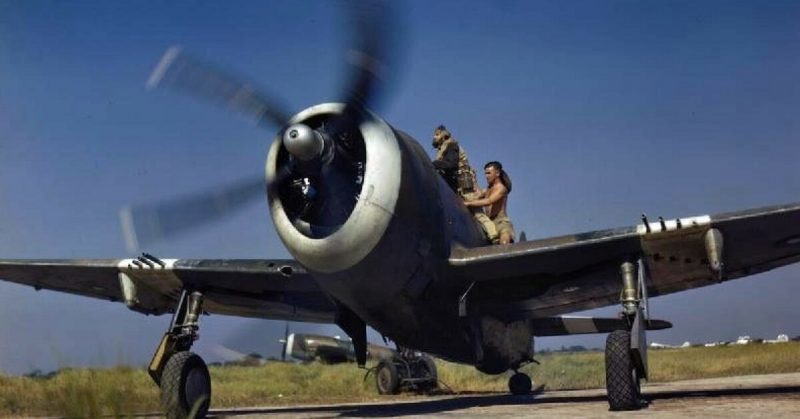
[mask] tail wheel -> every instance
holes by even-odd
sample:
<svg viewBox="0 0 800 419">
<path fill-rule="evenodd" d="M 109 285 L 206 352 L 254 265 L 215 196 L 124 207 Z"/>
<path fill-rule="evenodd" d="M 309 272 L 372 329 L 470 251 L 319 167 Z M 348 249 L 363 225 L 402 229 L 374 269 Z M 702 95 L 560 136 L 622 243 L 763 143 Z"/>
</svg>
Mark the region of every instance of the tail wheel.
<svg viewBox="0 0 800 419">
<path fill-rule="evenodd" d="M 509 390 L 513 395 L 522 395 L 529 394 L 532 389 L 532 382 L 530 378 L 527 374 L 517 372 L 509 378 L 508 384 Z"/>
<path fill-rule="evenodd" d="M 210 376 L 207 366 L 200 356 L 188 351 L 182 351 L 171 356 L 165 365 L 160 383 L 162 404 L 167 418 L 171 419 L 194 418 L 202 418 L 206 416 L 209 408 L 211 392 Z"/>
<path fill-rule="evenodd" d="M 640 408 L 640 380 L 634 363 L 631 357 L 630 342 L 630 332 L 625 330 L 618 330 L 610 333 L 607 338 L 605 354 L 606 370 L 606 386 L 609 405 L 611 410 L 634 410 Z"/>
<path fill-rule="evenodd" d="M 400 381 L 397 369 L 394 363 L 390 360 L 382 360 L 379 364 L 376 370 L 376 386 L 379 394 L 385 395 L 388 394 L 397 394 L 399 391 Z"/>
</svg>

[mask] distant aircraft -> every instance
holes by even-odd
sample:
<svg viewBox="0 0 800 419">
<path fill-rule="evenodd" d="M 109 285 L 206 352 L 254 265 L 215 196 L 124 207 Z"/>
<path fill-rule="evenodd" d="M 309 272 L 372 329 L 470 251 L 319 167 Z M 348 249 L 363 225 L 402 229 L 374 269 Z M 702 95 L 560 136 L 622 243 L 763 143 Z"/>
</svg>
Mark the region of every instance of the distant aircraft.
<svg viewBox="0 0 800 419">
<path fill-rule="evenodd" d="M 363 367 L 369 354 L 365 328 L 369 325 L 402 348 L 413 348 L 493 374 L 514 371 L 508 387 L 513 394 L 530 393 L 532 380 L 517 369 L 534 361 L 533 337 L 608 332 L 605 352 L 608 399 L 611 409 L 634 409 L 640 406 L 640 379 L 648 378 L 646 331 L 669 327 L 670 323 L 647 318 L 647 298 L 715 284 L 800 261 L 800 204 L 650 222 L 646 218 L 636 226 L 527 241 L 509 245 L 487 245 L 470 213 L 434 170 L 424 149 L 418 142 L 367 109 L 388 72 L 386 44 L 380 38 L 392 30 L 379 8 L 370 7 L 356 26 L 361 43 L 351 55 L 354 76 L 342 104 L 319 104 L 289 117 L 268 97 L 249 84 L 196 60 L 176 48 L 168 50 L 149 82 L 209 99 L 279 128 L 266 159 L 266 189 L 275 230 L 295 260 L 165 259 L 146 254 L 134 259 L 100 260 L 0 260 L 0 278 L 35 287 L 123 302 L 132 310 L 149 314 L 175 313 L 148 369 L 160 387 L 167 417 L 185 417 L 197 403 L 201 417 L 208 410 L 211 385 L 205 361 L 189 350 L 198 335 L 198 318 L 205 313 L 336 324 L 351 337 L 356 360 Z M 225 192 L 196 196 L 150 207 L 134 207 L 122 215 L 130 244 L 158 234 L 167 235 L 214 219 L 255 192 L 264 194 L 263 181 L 239 184 Z M 563 317 L 568 313 L 617 304 L 622 308 L 619 318 Z M 399 383 L 397 365 L 383 362 L 376 373 L 385 378 L 386 389 L 393 392 Z"/>
<path fill-rule="evenodd" d="M 330 364 L 349 362 L 356 362 L 355 350 L 351 339 L 342 339 L 341 337 L 315 334 L 306 334 L 290 333 L 289 321 L 285 325 L 284 337 L 278 341 L 282 344 L 281 355 L 281 361 L 285 362 L 292 360 L 306 362 L 319 361 Z M 389 359 L 397 355 L 398 352 L 387 347 L 368 343 L 367 358 L 378 361 L 385 359 Z"/>
<path fill-rule="evenodd" d="M 777 339 L 764 340 L 764 343 L 771 343 L 769 344 L 776 343 L 786 343 L 790 341 L 788 335 L 784 334 L 780 334 L 775 338 Z"/>
<path fill-rule="evenodd" d="M 438 387 L 438 375 L 434 360 L 429 356 L 417 351 L 406 353 L 394 350 L 387 347 L 367 343 L 367 358 L 378 363 L 375 376 L 377 390 L 381 394 L 393 394 L 402 389 L 428 391 Z M 296 360 L 305 362 L 318 361 L 325 363 L 332 364 L 357 361 L 355 348 L 351 340 L 332 336 L 291 333 L 281 340 L 283 344 L 282 360 Z"/>
<path fill-rule="evenodd" d="M 306 362 L 318 361 L 329 364 L 334 364 L 348 362 L 356 362 L 356 358 L 354 346 L 351 340 L 333 336 L 291 333 L 286 339 L 280 340 L 284 345 L 284 350 L 282 354 L 282 360 L 292 360 Z M 368 343 L 367 357 L 372 360 L 380 360 L 390 358 L 397 353 L 392 349 Z"/>
</svg>

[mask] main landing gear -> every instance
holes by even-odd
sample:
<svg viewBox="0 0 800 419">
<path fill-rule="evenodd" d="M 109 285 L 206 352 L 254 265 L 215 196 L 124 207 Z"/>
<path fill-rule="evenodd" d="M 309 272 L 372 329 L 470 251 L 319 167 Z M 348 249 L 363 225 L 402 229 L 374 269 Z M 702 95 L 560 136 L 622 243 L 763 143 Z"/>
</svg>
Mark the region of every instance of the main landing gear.
<svg viewBox="0 0 800 419">
<path fill-rule="evenodd" d="M 375 370 L 376 386 L 378 393 L 383 395 L 400 393 L 401 389 L 406 389 L 423 392 L 438 389 L 438 375 L 434 359 L 425 354 L 407 349 L 402 349 L 395 356 L 381 360 Z"/>
<path fill-rule="evenodd" d="M 189 351 L 193 343 L 198 337 L 198 320 L 202 312 L 203 297 L 201 293 L 184 290 L 181 295 L 170 325 L 155 353 L 148 368 L 148 373 L 160 388 L 162 405 L 167 418 L 174 419 L 193 417 L 198 418 L 205 417 L 209 408 L 211 393 L 211 386 L 208 368 L 201 357 Z"/>
<path fill-rule="evenodd" d="M 533 383 L 531 379 L 527 374 L 516 371 L 509 379 L 508 384 L 510 393 L 514 395 L 526 395 L 531 393 Z"/>
<path fill-rule="evenodd" d="M 623 330 L 617 330 L 608 335 L 605 352 L 607 393 L 610 410 L 637 410 L 641 405 L 640 373 L 631 355 L 630 344 L 630 332 Z"/>
<path fill-rule="evenodd" d="M 629 326 L 629 330 L 615 330 L 608 335 L 605 350 L 606 383 L 608 402 L 611 410 L 635 410 L 647 405 L 641 396 L 641 379 L 647 379 L 647 353 L 646 338 L 647 320 L 646 316 L 647 308 L 647 300 L 645 280 L 646 267 L 641 259 L 636 265 L 630 262 L 623 263 L 620 270 L 623 283 L 623 290 L 621 296 L 621 301 L 623 308 L 622 314 L 626 319 Z"/>
</svg>

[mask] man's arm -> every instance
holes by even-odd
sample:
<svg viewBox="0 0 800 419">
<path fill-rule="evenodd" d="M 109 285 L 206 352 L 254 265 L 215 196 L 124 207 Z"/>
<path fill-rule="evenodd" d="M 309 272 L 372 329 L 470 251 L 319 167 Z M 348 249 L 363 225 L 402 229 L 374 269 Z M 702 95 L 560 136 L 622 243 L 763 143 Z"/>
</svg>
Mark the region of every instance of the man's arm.
<svg viewBox="0 0 800 419">
<path fill-rule="evenodd" d="M 471 201 L 464 202 L 467 207 L 482 207 L 486 206 L 491 205 L 499 201 L 507 195 L 507 189 L 501 184 L 489 188 L 489 195 L 485 198 Z"/>
</svg>

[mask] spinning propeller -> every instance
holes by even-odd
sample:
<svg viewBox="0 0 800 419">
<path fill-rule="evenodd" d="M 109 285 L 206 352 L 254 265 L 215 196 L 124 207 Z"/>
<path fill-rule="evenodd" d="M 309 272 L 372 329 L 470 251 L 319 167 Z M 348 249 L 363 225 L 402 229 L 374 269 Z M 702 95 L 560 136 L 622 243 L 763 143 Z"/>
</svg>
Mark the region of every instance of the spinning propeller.
<svg viewBox="0 0 800 419">
<path fill-rule="evenodd" d="M 348 79 L 342 96 L 344 105 L 340 113 L 318 120 L 290 124 L 291 117 L 283 100 L 258 88 L 254 84 L 192 56 L 179 47 L 168 48 L 146 83 L 148 88 L 168 88 L 233 110 L 256 121 L 258 125 L 277 129 L 282 142 L 277 174 L 272 179 L 244 179 L 222 188 L 198 193 L 160 202 L 125 207 L 119 212 L 128 251 L 136 251 L 142 246 L 171 237 L 221 219 L 244 207 L 271 188 L 277 188 L 288 214 L 302 230 L 311 235 L 328 234 L 344 222 L 358 199 L 365 162 L 365 145 L 358 126 L 370 116 L 366 107 L 375 105 L 381 86 L 389 76 L 388 38 L 393 30 L 388 1 L 373 0 L 359 3 L 349 2 L 348 9 L 354 36 L 353 48 L 347 53 Z"/>
</svg>

